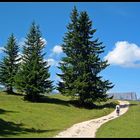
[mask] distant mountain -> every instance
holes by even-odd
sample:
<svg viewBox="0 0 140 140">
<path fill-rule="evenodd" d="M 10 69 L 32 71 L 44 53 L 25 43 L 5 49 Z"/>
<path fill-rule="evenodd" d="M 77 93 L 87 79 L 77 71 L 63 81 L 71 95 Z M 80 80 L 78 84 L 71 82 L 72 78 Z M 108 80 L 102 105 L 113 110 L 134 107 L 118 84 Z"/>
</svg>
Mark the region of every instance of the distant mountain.
<svg viewBox="0 0 140 140">
<path fill-rule="evenodd" d="M 113 99 L 128 100 L 137 100 L 137 96 L 135 92 L 128 92 L 124 93 L 108 93 L 109 98 L 110 97 L 113 96 Z"/>
<path fill-rule="evenodd" d="M 0 91 L 3 91 L 5 88 L 4 87 L 0 87 Z"/>
</svg>

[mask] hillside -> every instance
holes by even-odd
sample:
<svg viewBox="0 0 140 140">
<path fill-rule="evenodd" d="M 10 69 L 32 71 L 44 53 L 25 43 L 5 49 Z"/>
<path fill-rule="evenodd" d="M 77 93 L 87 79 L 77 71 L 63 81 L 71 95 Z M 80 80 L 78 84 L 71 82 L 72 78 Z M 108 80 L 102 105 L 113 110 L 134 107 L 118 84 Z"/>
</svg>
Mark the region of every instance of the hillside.
<svg viewBox="0 0 140 140">
<path fill-rule="evenodd" d="M 5 137 L 18 138 L 16 137 L 25 138 L 29 137 L 31 138 L 36 137 L 34 138 L 52 137 L 58 133 L 59 132 L 69 127 L 75 123 L 81 122 L 87 120 L 100 117 L 105 115 L 108 114 L 114 110 L 115 109 L 109 106 L 110 105 L 105 105 L 101 107 L 98 109 L 90 109 L 80 108 L 73 105 L 69 102 L 70 99 L 59 94 L 47 96 L 43 103 L 33 103 L 25 101 L 23 101 L 22 96 L 10 95 L 8 95 L 4 93 L 0 93 L 0 137 L 3 138 L 1 137 L 7 138 Z"/>
<path fill-rule="evenodd" d="M 110 138 L 140 138 L 140 118 L 139 120 L 140 116 L 140 102 L 136 101 L 130 101 L 130 106 L 128 112 L 122 116 L 116 119 L 106 123 L 107 124 L 102 125 L 97 132 L 96 136 L 98 137 L 96 138 L 107 138 L 105 137 Z"/>
</svg>

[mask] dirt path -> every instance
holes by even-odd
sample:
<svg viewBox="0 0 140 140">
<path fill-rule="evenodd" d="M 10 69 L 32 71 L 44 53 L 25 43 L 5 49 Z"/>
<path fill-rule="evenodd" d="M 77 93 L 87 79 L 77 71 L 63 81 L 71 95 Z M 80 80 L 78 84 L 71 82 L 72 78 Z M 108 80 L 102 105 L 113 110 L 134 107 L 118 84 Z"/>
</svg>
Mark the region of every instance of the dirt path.
<svg viewBox="0 0 140 140">
<path fill-rule="evenodd" d="M 87 121 L 75 124 L 71 127 L 67 129 L 66 130 L 61 132 L 57 135 L 54 137 L 60 138 L 58 137 L 65 138 L 73 138 L 71 137 L 75 138 L 78 137 L 84 138 L 89 137 L 95 138 L 95 134 L 97 130 L 100 126 L 108 121 L 116 118 L 118 117 L 120 117 L 116 115 L 116 111 L 114 110 L 113 112 L 108 115 L 95 119 L 94 119 Z M 120 111 L 120 116 L 126 112 L 127 111 L 129 106 L 129 102 L 127 101 L 119 101 L 120 103 L 121 108 Z"/>
</svg>

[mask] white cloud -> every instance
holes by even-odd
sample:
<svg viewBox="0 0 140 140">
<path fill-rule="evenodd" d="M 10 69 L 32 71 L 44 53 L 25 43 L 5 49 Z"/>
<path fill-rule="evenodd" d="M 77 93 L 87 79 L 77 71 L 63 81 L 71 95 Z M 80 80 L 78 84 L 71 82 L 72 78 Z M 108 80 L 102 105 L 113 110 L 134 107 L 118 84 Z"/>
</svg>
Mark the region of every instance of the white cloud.
<svg viewBox="0 0 140 140">
<path fill-rule="evenodd" d="M 5 86 L 1 84 L 0 83 L 0 88 L 5 88 Z"/>
<path fill-rule="evenodd" d="M 15 62 L 15 64 L 22 63 L 23 62 L 22 58 L 23 54 L 20 52 L 18 52 L 18 56 L 17 59 L 21 59 L 19 61 Z"/>
<path fill-rule="evenodd" d="M 18 52 L 18 56 L 22 56 L 24 55 L 20 52 Z"/>
<path fill-rule="evenodd" d="M 47 45 L 47 42 L 45 38 L 40 38 L 41 40 L 44 44 L 45 45 Z"/>
<path fill-rule="evenodd" d="M 0 53 L 3 53 L 3 49 L 4 50 L 6 49 L 4 47 L 0 47 Z"/>
<path fill-rule="evenodd" d="M 59 54 L 63 52 L 62 47 L 60 45 L 56 45 L 56 47 L 55 45 L 52 51 L 54 54 Z"/>
<path fill-rule="evenodd" d="M 126 41 L 118 41 L 117 43 L 116 41 L 115 48 L 107 54 L 104 58 L 106 60 L 108 60 L 108 63 L 114 65 L 119 65 L 125 67 L 140 67 L 140 47 L 133 43 L 130 43 Z"/>
<path fill-rule="evenodd" d="M 59 45 L 55 45 L 51 51 L 50 55 L 48 56 L 51 57 L 55 57 L 53 56 L 57 57 L 60 57 L 60 54 L 63 53 L 62 47 Z"/>
<path fill-rule="evenodd" d="M 49 66 L 57 66 L 58 64 L 59 63 L 55 60 L 51 58 L 48 59 L 44 61 L 47 61 Z"/>
</svg>

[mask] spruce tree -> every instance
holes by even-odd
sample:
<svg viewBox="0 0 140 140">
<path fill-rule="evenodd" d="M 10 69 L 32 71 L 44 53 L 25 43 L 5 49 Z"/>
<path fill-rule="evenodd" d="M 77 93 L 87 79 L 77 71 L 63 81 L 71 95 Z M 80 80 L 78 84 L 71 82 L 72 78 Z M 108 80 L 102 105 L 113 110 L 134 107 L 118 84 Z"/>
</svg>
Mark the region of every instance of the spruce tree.
<svg viewBox="0 0 140 140">
<path fill-rule="evenodd" d="M 16 74 L 18 70 L 19 62 L 20 58 L 18 56 L 18 49 L 19 49 L 17 44 L 16 41 L 16 40 L 13 34 L 11 34 L 11 35 L 8 39 L 6 46 L 4 46 L 4 50 L 3 50 L 5 55 L 1 62 L 0 63 L 0 83 L 6 87 L 6 89 L 7 93 L 12 94 L 13 94 L 13 88 L 15 84 L 15 80 L 14 79 Z"/>
<path fill-rule="evenodd" d="M 80 14 L 79 15 L 75 6 L 74 8 L 71 15 L 71 23 L 69 23 L 67 27 L 68 31 L 65 36 L 63 42 L 62 46 L 63 50 L 66 55 L 67 56 L 63 57 L 59 67 L 61 69 L 62 73 L 63 74 L 58 74 L 62 80 L 62 81 L 58 83 L 58 89 L 61 93 L 65 95 L 69 95 L 73 97 L 77 97 L 77 94 L 79 100 L 81 104 L 87 105 L 91 105 L 92 104 L 96 101 L 106 101 L 108 98 L 106 92 L 113 87 L 112 83 L 107 80 L 103 80 L 103 77 L 98 75 L 100 72 L 108 66 L 107 61 L 105 61 L 101 60 L 100 55 L 100 54 L 104 52 L 104 47 L 102 42 L 99 42 L 99 39 L 92 39 L 94 34 L 96 31 L 96 29 L 92 29 L 92 22 L 89 18 L 87 12 L 80 12 Z"/>
<path fill-rule="evenodd" d="M 44 57 L 45 53 L 42 52 L 42 50 L 45 46 L 45 45 L 41 38 L 41 33 L 39 27 L 33 22 L 30 29 L 29 33 L 27 35 L 26 39 L 25 44 L 23 47 L 23 54 L 22 63 L 20 69 L 16 78 L 17 88 L 23 92 L 25 93 L 24 99 L 26 100 L 33 101 L 33 102 L 38 101 L 39 98 L 41 94 L 43 94 L 46 92 L 50 92 L 52 89 L 52 81 L 48 78 L 50 78 L 49 67 L 47 62 L 45 60 L 44 62 Z"/>
<path fill-rule="evenodd" d="M 61 62 L 59 63 L 60 65 L 59 69 L 61 69 L 62 73 L 63 74 L 58 74 L 56 75 L 60 76 L 63 81 L 58 83 L 58 88 L 57 88 L 60 92 L 61 93 L 65 95 L 70 95 L 74 97 L 76 93 L 75 93 L 74 89 L 75 90 L 73 83 L 76 78 L 76 71 L 74 69 L 75 62 L 73 62 L 77 59 L 75 59 L 76 55 L 76 46 L 75 48 L 77 33 L 77 21 L 78 13 L 76 8 L 75 6 L 71 15 L 71 23 L 67 26 L 68 30 L 68 32 L 64 38 L 64 44 L 62 44 L 62 47 L 63 51 L 66 55 L 66 57 L 63 57 Z"/>
</svg>

